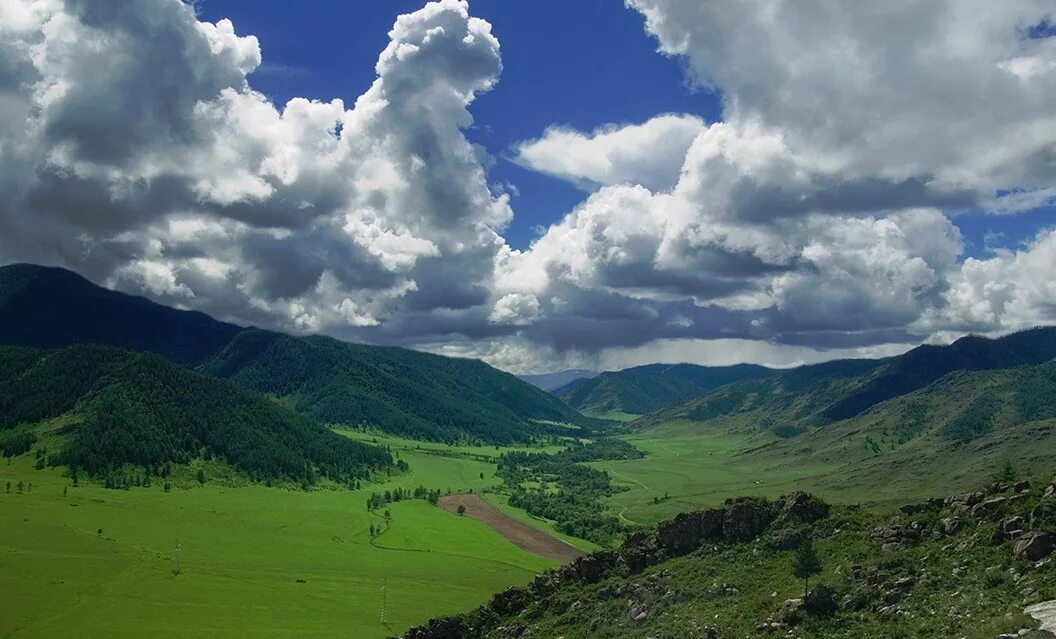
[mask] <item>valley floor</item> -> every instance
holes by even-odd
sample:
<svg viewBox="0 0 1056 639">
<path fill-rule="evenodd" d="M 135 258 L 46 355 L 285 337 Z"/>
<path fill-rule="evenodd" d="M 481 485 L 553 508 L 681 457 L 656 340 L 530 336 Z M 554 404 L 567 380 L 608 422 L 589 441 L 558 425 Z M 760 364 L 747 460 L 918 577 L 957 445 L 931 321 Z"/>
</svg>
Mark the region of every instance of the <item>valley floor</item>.
<svg viewBox="0 0 1056 639">
<path fill-rule="evenodd" d="M 499 454 L 489 450 L 414 450 L 415 444 L 396 451 L 411 464 L 411 473 L 357 491 L 324 489 L 307 492 L 254 485 L 231 487 L 209 484 L 163 491 L 160 480 L 151 487 L 112 491 L 86 482 L 74 489 L 58 469 L 34 470 L 32 454 L 0 462 L 0 487 L 11 481 L 12 489 L 0 495 L 0 637 L 139 637 L 149 628 L 166 637 L 389 637 L 434 615 L 468 610 L 509 585 L 523 584 L 557 563 L 520 549 L 477 520 L 452 514 L 418 499 L 390 504 L 391 522 L 386 523 L 382 510 L 367 513 L 366 501 L 372 491 L 422 486 L 448 491 L 477 491 L 500 483 L 485 456 Z M 371 524 L 384 531 L 372 538 L 369 534 Z M 22 493 L 17 490 L 19 480 L 28 486 Z M 180 572 L 173 574 L 178 555 Z"/>
</svg>

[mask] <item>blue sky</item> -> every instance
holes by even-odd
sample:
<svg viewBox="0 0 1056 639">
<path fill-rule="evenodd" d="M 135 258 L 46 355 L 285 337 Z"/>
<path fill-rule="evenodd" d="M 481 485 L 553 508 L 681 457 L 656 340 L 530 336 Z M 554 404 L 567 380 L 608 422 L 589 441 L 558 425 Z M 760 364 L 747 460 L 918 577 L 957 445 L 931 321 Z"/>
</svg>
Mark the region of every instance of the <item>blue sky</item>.
<svg viewBox="0 0 1056 639">
<path fill-rule="evenodd" d="M 489 21 L 501 43 L 504 69 L 497 88 L 479 98 L 472 108 L 476 126 L 466 136 L 485 147 L 497 160 L 489 175 L 493 184 L 512 183 L 520 194 L 512 200 L 516 215 L 504 236 L 514 248 L 526 248 L 535 235 L 533 228 L 553 224 L 585 197 L 585 193 L 564 181 L 517 166 L 507 158 L 510 145 L 540 136 L 549 125 L 562 125 L 588 131 L 605 124 L 638 123 L 664 112 L 696 114 L 708 121 L 721 119 L 721 99 L 711 91 L 690 89 L 682 61 L 658 54 L 656 41 L 645 33 L 641 15 L 614 0 L 527 0 L 474 0 L 472 13 Z M 239 33 L 258 35 L 265 63 L 252 77 L 253 86 L 281 104 L 295 95 L 324 100 L 340 98 L 350 104 L 373 83 L 375 61 L 388 41 L 387 33 L 398 15 L 420 9 L 421 1 L 396 0 L 355 2 L 315 0 L 307 12 L 302 4 L 276 0 L 202 0 L 198 5 L 201 18 L 213 22 L 223 18 L 232 19 Z"/>
<path fill-rule="evenodd" d="M 614 0 L 534 0 L 530 2 L 474 0 L 472 13 L 489 21 L 502 44 L 504 71 L 496 88 L 478 99 L 471 109 L 476 121 L 466 137 L 486 148 L 497 161 L 488 174 L 493 184 L 513 184 L 517 193 L 512 202 L 516 215 L 504 235 L 511 247 L 525 249 L 541 229 L 555 223 L 584 198 L 586 193 L 565 181 L 521 167 L 508 158 L 511 145 L 540 136 L 548 126 L 561 125 L 588 132 L 601 125 L 638 123 L 662 113 L 691 113 L 711 122 L 722 119 L 721 97 L 717 92 L 690 87 L 684 60 L 658 54 L 656 40 L 643 31 L 643 16 Z M 231 19 L 239 32 L 259 36 L 265 63 L 252 77 L 253 86 L 281 105 L 295 95 L 323 100 L 340 98 L 351 104 L 375 80 L 374 66 L 396 16 L 420 9 L 421 1 L 354 2 L 315 0 L 307 12 L 302 5 L 281 0 L 201 0 L 197 5 L 202 20 Z M 1019 246 L 1052 225 L 1053 207 L 1043 207 L 1030 214 L 999 217 L 982 212 L 961 214 L 952 219 L 966 239 L 964 257 L 985 257 L 997 240 L 1003 246 Z M 1052 26 L 1032 30 L 1032 38 L 1051 34 Z"/>
<path fill-rule="evenodd" d="M 980 3 L 967 13 L 957 3 L 764 0 L 386 0 L 289 2 L 274 0 L 99 0 L 59 3 L 0 1 L 0 255 L 0 263 L 31 262 L 68 267 L 100 284 L 237 323 L 477 358 L 515 372 L 622 367 L 654 362 L 793 364 L 842 357 L 884 355 L 970 333 L 998 334 L 1056 320 L 1056 7 L 1030 0 Z M 715 89 L 692 89 L 689 76 Z"/>
</svg>

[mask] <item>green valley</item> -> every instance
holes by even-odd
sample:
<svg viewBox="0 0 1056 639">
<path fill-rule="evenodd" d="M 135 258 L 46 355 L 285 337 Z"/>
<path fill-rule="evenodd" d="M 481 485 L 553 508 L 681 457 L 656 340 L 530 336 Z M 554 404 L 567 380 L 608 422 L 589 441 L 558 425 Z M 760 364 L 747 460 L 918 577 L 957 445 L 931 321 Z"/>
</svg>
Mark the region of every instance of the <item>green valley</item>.
<svg viewBox="0 0 1056 639">
<path fill-rule="evenodd" d="M 198 486 L 192 468 L 174 478 L 171 492 L 157 482 L 149 488 L 110 490 L 85 481 L 77 488 L 57 469 L 34 470 L 32 454 L 0 462 L 0 484 L 12 483 L 0 498 L 0 637 L 142 636 L 143 628 L 166 628 L 166 636 L 385 637 L 442 611 L 452 613 L 477 605 L 498 589 L 525 583 L 553 563 L 519 549 L 477 521 L 453 515 L 415 498 L 388 505 L 392 518 L 365 509 L 364 502 L 372 491 L 420 486 L 456 491 L 478 491 L 499 484 L 492 464 L 449 451 L 442 455 L 410 448 L 396 450 L 413 470 L 358 490 L 337 487 L 312 490 L 269 488 L 237 479 Z M 383 531 L 372 538 L 368 531 L 372 525 Z"/>
</svg>

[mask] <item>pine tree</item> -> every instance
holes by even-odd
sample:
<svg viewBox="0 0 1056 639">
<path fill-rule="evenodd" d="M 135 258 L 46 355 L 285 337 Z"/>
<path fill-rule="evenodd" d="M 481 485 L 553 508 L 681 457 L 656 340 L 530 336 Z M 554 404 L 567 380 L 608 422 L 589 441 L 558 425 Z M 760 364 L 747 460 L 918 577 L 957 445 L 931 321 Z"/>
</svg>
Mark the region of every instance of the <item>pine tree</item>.
<svg viewBox="0 0 1056 639">
<path fill-rule="evenodd" d="M 1016 482 L 1018 478 L 1018 474 L 1014 466 L 1010 460 L 1007 460 L 1001 471 L 993 476 L 994 483 L 1005 484 L 1010 484 Z"/>
<path fill-rule="evenodd" d="M 804 597 L 806 597 L 809 589 L 809 578 L 820 573 L 822 569 L 822 564 L 813 546 L 812 540 L 808 539 L 795 551 L 792 564 L 792 572 L 795 577 L 804 580 Z"/>
</svg>

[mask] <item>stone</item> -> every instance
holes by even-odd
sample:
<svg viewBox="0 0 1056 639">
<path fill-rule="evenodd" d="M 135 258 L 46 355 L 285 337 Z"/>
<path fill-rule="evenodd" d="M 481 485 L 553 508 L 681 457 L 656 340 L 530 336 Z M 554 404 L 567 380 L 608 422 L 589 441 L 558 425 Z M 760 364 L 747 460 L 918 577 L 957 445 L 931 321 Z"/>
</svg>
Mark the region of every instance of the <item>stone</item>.
<svg viewBox="0 0 1056 639">
<path fill-rule="evenodd" d="M 777 504 L 780 509 L 779 519 L 786 522 L 805 523 L 812 523 L 828 516 L 830 508 L 828 504 L 805 492 L 797 492 L 792 495 L 780 499 Z"/>
<path fill-rule="evenodd" d="M 906 549 L 905 545 L 895 542 L 889 542 L 882 545 L 882 551 L 889 553 L 898 552 L 902 551 Z"/>
<path fill-rule="evenodd" d="M 957 517 L 949 517 L 941 520 L 945 534 L 952 536 L 959 532 L 963 527 L 963 521 Z"/>
<path fill-rule="evenodd" d="M 976 519 L 989 518 L 999 513 L 1003 508 L 1008 500 L 1004 497 L 999 497 L 981 502 L 972 507 L 971 512 L 971 516 Z"/>
<path fill-rule="evenodd" d="M 1003 530 L 1007 535 L 1015 531 L 1019 531 L 1023 529 L 1024 520 L 1021 516 L 1016 516 L 1004 521 L 1002 525 Z"/>
<path fill-rule="evenodd" d="M 900 507 L 900 512 L 907 514 L 914 514 L 926 511 L 930 508 L 930 502 L 917 502 L 915 503 L 907 504 Z"/>
<path fill-rule="evenodd" d="M 801 607 L 803 600 L 799 598 L 785 600 L 772 618 L 772 622 L 786 626 L 791 625 L 796 625 L 802 618 L 802 612 Z"/>
<path fill-rule="evenodd" d="M 800 606 L 801 610 L 815 616 L 825 616 L 834 614 L 838 609 L 835 589 L 827 585 L 818 585 L 807 593 Z"/>
<path fill-rule="evenodd" d="M 1053 552 L 1054 546 L 1054 539 L 1052 534 L 1043 532 L 1032 532 L 1025 536 L 1016 543 L 1014 551 L 1017 556 L 1025 558 L 1031 561 L 1038 561 L 1047 557 Z"/>
<path fill-rule="evenodd" d="M 1029 607 L 1025 610 L 1025 614 L 1035 619 L 1040 625 L 1039 629 L 1045 631 L 1056 632 L 1056 600 L 1036 604 Z"/>
<path fill-rule="evenodd" d="M 787 529 L 776 530 L 771 539 L 770 544 L 774 549 L 781 550 L 792 550 L 797 548 L 805 542 L 807 537 L 806 534 L 799 530 L 791 529 Z"/>
<path fill-rule="evenodd" d="M 1025 479 L 1014 484 L 1013 489 L 1014 492 L 1019 493 L 1029 492 L 1031 488 L 1031 483 L 1029 479 Z"/>
</svg>

